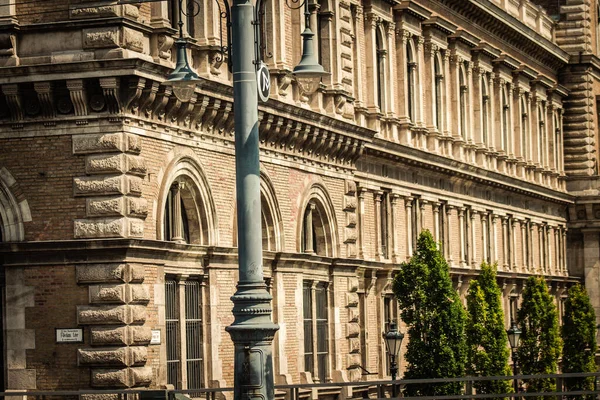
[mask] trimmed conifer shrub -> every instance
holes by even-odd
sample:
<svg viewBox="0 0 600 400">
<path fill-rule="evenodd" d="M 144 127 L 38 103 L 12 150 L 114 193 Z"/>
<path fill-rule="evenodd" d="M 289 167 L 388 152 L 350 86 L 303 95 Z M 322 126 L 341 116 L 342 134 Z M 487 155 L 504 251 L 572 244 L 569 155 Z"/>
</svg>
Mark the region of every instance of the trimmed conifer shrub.
<svg viewBox="0 0 600 400">
<path fill-rule="evenodd" d="M 578 285 L 574 285 L 569 290 L 565 306 L 563 322 L 561 333 L 563 344 L 562 373 L 568 373 L 596 372 L 595 356 L 596 348 L 596 316 L 585 289 Z M 565 378 L 565 387 L 567 391 L 594 390 L 594 376 L 586 378 Z M 579 398 L 582 396 L 568 396 L 572 399 Z M 590 399 L 596 396 L 585 396 Z"/>
<path fill-rule="evenodd" d="M 520 328 L 522 332 L 519 347 L 517 351 L 517 360 L 520 367 L 520 373 L 525 375 L 542 374 L 551 374 L 557 372 L 558 360 L 561 350 L 561 343 L 556 308 L 544 279 L 540 277 L 529 277 L 522 295 L 522 303 L 517 315 Z M 555 391 L 555 380 L 550 378 L 526 379 L 527 392 L 533 393 Z"/>
<path fill-rule="evenodd" d="M 474 376 L 495 376 L 512 375 L 508 362 L 509 354 L 508 341 L 504 325 L 504 315 L 501 300 L 501 292 L 496 279 L 496 267 L 483 263 L 481 267 L 481 273 L 476 279 L 471 280 L 467 296 L 467 322 L 466 326 L 467 358 L 467 374 Z M 473 385 L 479 394 L 499 394 L 512 392 L 511 381 L 501 381 L 475 381 Z"/>
<path fill-rule="evenodd" d="M 421 233 L 418 239 L 416 251 L 410 261 L 402 264 L 395 278 L 393 287 L 399 303 L 402 320 L 408 325 L 408 335 L 410 339 L 404 360 L 408 363 L 404 378 L 409 379 L 444 378 L 460 377 L 464 375 L 466 357 L 465 330 L 466 314 L 450 278 L 448 264 L 438 249 L 430 232 L 426 230 Z M 460 394 L 462 383 L 442 383 L 438 384 L 408 384 L 404 395 L 410 396 L 423 395 L 441 395 Z"/>
</svg>

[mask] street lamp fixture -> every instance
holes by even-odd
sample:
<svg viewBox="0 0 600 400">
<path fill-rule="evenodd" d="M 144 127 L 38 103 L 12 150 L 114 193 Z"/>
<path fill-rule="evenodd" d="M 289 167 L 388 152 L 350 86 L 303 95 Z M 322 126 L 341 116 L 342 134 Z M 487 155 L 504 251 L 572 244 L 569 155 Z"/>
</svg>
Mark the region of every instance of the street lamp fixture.
<svg viewBox="0 0 600 400">
<path fill-rule="evenodd" d="M 305 28 L 301 35 L 303 40 L 303 50 L 300 62 L 294 69 L 293 71 L 301 91 L 307 95 L 313 94 L 318 88 L 322 78 L 329 75 L 319 63 L 314 51 L 314 45 L 313 40 L 314 34 L 310 28 L 310 14 L 308 10 L 308 6 L 306 3 L 305 8 Z"/>
<path fill-rule="evenodd" d="M 516 377 L 517 373 L 517 364 L 516 349 L 518 348 L 522 331 L 511 317 L 511 324 L 510 328 L 506 331 L 511 349 L 511 357 L 513 361 L 513 379 L 514 391 L 516 395 L 518 392 L 518 382 Z"/>
<path fill-rule="evenodd" d="M 396 380 L 398 370 L 398 366 L 396 360 L 397 355 L 401 347 L 402 341 L 404 337 L 403 333 L 398 331 L 396 322 L 391 321 L 389 325 L 389 330 L 383 334 L 383 336 L 388 353 L 390 357 L 390 374 L 393 382 Z M 396 395 L 396 386 L 392 382 L 392 394 L 394 398 Z"/>
<path fill-rule="evenodd" d="M 198 75 L 194 72 L 189 64 L 187 56 L 187 41 L 183 36 L 183 15 L 185 14 L 183 10 L 183 0 L 179 0 L 179 20 L 178 24 L 179 30 L 179 38 L 175 41 L 176 49 L 176 65 L 174 70 L 162 84 L 166 86 L 171 86 L 176 98 L 181 102 L 189 102 L 195 91 L 196 87 L 201 81 Z"/>
<path fill-rule="evenodd" d="M 512 321 L 511 319 L 511 325 L 507 332 L 508 339 L 512 350 L 515 351 L 518 346 L 519 346 L 521 331 L 518 326 L 513 319 Z"/>
</svg>

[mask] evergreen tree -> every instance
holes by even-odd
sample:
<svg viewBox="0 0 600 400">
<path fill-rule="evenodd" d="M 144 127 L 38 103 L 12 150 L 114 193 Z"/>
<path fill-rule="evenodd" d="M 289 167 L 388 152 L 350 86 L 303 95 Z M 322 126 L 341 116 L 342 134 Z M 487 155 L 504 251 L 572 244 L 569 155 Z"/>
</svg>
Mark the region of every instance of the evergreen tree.
<svg viewBox="0 0 600 400">
<path fill-rule="evenodd" d="M 408 365 L 404 378 L 409 379 L 442 378 L 461 377 L 464 373 L 466 354 L 464 331 L 466 315 L 457 293 L 453 288 L 448 266 L 429 231 L 423 231 L 419 237 L 416 251 L 410 261 L 401 265 L 399 272 L 394 281 L 394 291 L 398 299 L 402 319 L 407 325 L 410 339 L 405 358 Z M 415 384 L 407 385 L 405 394 L 409 396 L 420 395 L 437 395 L 460 394 L 462 383 L 441 383 L 436 385 L 428 384 L 423 385 Z"/>
<path fill-rule="evenodd" d="M 509 353 L 507 336 L 504 327 L 504 315 L 501 304 L 501 291 L 497 284 L 495 266 L 482 263 L 481 272 L 477 279 L 471 280 L 467 298 L 467 306 L 468 316 L 466 328 L 466 337 L 468 353 L 467 358 L 467 374 L 475 376 L 493 376 L 512 375 L 508 362 Z M 480 394 L 505 393 L 513 392 L 510 381 L 476 381 L 473 386 Z"/>
<path fill-rule="evenodd" d="M 561 342 L 559 331 L 556 308 L 544 279 L 540 277 L 530 277 L 523 292 L 521 307 L 518 312 L 518 322 L 522 331 L 520 345 L 517 351 L 517 360 L 520 366 L 520 373 L 525 375 L 534 374 L 549 374 L 556 373 L 558 361 L 561 349 Z M 534 379 L 526 380 L 528 392 L 546 392 L 555 390 L 555 383 L 553 379 L 548 378 L 544 379 Z"/>
<path fill-rule="evenodd" d="M 562 371 L 565 373 L 573 373 L 596 372 L 595 358 L 596 346 L 596 319 L 595 314 L 586 291 L 579 284 L 569 288 L 568 297 L 565 303 L 565 312 L 562 329 L 563 348 Z M 594 377 L 586 378 L 569 378 L 565 379 L 565 385 L 568 391 L 587 390 L 593 390 L 594 384 Z M 581 396 L 572 396 L 569 398 L 577 398 Z M 590 399 L 596 396 L 585 396 Z"/>
</svg>

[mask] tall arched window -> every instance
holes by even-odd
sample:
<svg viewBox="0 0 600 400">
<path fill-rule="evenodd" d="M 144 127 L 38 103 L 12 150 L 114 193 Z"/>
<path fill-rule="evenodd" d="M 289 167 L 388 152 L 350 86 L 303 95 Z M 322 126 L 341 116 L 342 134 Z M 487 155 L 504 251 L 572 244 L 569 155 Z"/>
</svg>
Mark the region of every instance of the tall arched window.
<svg viewBox="0 0 600 400">
<path fill-rule="evenodd" d="M 527 103 L 524 95 L 521 98 L 521 155 L 525 161 L 528 157 L 528 147 L 529 127 L 529 123 L 528 110 Z"/>
<path fill-rule="evenodd" d="M 505 84 L 502 87 L 502 145 L 502 149 L 508 154 L 508 149 L 509 131 L 510 105 L 508 99 L 507 88 Z"/>
<path fill-rule="evenodd" d="M 488 131 L 489 115 L 489 111 L 490 103 L 488 91 L 487 82 L 484 74 L 481 80 L 481 109 L 482 131 L 482 139 L 484 144 L 489 148 L 489 136 Z"/>
<path fill-rule="evenodd" d="M 413 124 L 415 121 L 415 108 L 416 106 L 415 101 L 416 83 L 415 85 L 416 66 L 417 66 L 410 41 L 406 44 L 406 60 L 407 82 L 407 97 L 408 115 L 410 119 Z"/>
<path fill-rule="evenodd" d="M 443 81 L 443 75 L 440 58 L 440 54 L 436 54 L 434 61 L 434 89 L 435 121 L 435 127 L 440 131 L 442 130 L 443 118 L 443 95 L 442 91 Z"/>
<path fill-rule="evenodd" d="M 377 92 L 376 98 L 380 111 L 384 111 L 385 105 L 385 68 L 386 50 L 383 43 L 384 43 L 381 31 L 380 26 L 376 30 L 376 62 L 377 84 L 376 88 Z"/>
<path fill-rule="evenodd" d="M 464 65 L 461 65 L 459 72 L 459 107 L 460 129 L 460 134 L 464 140 L 467 138 L 467 103 L 468 89 L 465 70 Z"/>
</svg>

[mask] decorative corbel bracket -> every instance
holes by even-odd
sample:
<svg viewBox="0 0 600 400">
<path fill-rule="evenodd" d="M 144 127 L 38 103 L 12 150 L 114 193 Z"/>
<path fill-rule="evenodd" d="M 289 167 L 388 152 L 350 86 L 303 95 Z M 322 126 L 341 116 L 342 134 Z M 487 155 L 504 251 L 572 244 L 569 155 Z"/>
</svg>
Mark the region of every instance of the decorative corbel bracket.
<svg viewBox="0 0 600 400">
<path fill-rule="evenodd" d="M 140 99 L 145 87 L 146 79 L 141 77 L 133 77 L 129 82 L 128 93 L 129 97 L 126 104 L 125 108 L 125 112 L 130 112 L 135 115 L 137 115 L 140 109 L 139 99 Z"/>
<path fill-rule="evenodd" d="M 66 82 L 69 92 L 71 101 L 73 105 L 75 114 L 78 117 L 88 117 L 87 94 L 86 89 L 84 83 L 82 79 L 77 79 L 75 80 L 70 80 Z M 86 123 L 85 119 L 80 122 L 82 123 Z"/>
<path fill-rule="evenodd" d="M 119 114 L 122 108 L 119 93 L 120 83 L 120 79 L 115 77 L 111 77 L 107 78 L 100 78 L 100 85 L 102 89 L 108 109 L 110 114 Z"/>
<path fill-rule="evenodd" d="M 53 86 L 51 82 L 34 82 L 34 90 L 36 91 L 40 105 L 41 105 L 42 115 L 45 120 L 43 125 L 48 126 L 55 125 L 55 121 L 56 113 L 54 105 L 53 96 Z"/>
<path fill-rule="evenodd" d="M 13 121 L 13 127 L 16 128 L 22 127 L 22 122 L 24 118 L 24 113 L 21 94 L 20 95 L 18 84 L 6 84 L 2 86 L 2 91 L 6 98 L 6 100 L 10 113 L 11 117 L 11 121 Z"/>
</svg>

